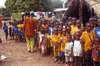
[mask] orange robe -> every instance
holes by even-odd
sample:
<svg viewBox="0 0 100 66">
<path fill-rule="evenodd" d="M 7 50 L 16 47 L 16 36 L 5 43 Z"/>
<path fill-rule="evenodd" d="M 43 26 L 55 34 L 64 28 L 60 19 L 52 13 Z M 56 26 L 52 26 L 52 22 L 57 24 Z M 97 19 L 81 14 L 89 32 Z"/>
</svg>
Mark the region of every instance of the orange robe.
<svg viewBox="0 0 100 66">
<path fill-rule="evenodd" d="M 24 28 L 25 36 L 31 38 L 29 37 L 33 37 L 36 30 L 37 25 L 38 21 L 35 19 L 29 18 L 31 17 L 26 17 L 24 25 Z"/>
</svg>

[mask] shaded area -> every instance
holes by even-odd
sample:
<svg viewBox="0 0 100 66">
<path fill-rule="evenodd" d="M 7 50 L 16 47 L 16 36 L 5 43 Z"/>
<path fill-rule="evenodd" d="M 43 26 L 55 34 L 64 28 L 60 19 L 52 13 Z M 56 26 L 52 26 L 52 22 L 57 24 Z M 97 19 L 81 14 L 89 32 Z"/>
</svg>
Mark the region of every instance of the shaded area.
<svg viewBox="0 0 100 66">
<path fill-rule="evenodd" d="M 65 16 L 70 17 L 76 17 L 78 20 L 80 17 L 80 11 L 82 14 L 82 19 L 84 20 L 82 20 L 84 23 L 85 24 L 88 20 L 90 17 L 96 16 L 93 8 L 91 8 L 89 4 L 84 0 L 81 2 L 79 1 L 81 0 L 69 0 L 67 4 L 68 9 L 65 14 Z M 82 8 L 80 7 L 81 4 Z M 81 10 L 79 9 L 81 8 Z"/>
</svg>

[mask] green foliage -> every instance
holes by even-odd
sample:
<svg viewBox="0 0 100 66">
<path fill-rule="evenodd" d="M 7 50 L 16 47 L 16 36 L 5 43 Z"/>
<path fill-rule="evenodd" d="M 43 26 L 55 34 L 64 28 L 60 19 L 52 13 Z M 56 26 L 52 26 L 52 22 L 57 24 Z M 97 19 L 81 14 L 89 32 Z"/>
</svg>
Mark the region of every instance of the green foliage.
<svg viewBox="0 0 100 66">
<path fill-rule="evenodd" d="M 6 5 L 6 11 L 8 11 L 8 13 L 12 13 L 15 12 L 13 13 L 17 12 L 28 11 L 50 11 L 54 9 L 55 8 L 61 7 L 62 5 L 62 4 L 61 0 L 6 0 L 5 7 Z"/>
<path fill-rule="evenodd" d="M 0 15 L 9 16 L 10 16 L 11 12 L 10 14 L 10 10 L 9 12 L 6 8 L 0 8 Z"/>
</svg>

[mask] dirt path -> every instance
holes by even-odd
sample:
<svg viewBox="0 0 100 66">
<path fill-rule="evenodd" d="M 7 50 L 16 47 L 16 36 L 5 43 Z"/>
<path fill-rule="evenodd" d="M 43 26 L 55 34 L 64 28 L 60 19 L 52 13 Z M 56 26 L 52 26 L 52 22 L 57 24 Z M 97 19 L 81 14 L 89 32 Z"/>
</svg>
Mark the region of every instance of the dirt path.
<svg viewBox="0 0 100 66">
<path fill-rule="evenodd" d="M 53 62 L 52 57 L 45 57 L 41 56 L 38 52 L 34 53 L 29 53 L 26 51 L 26 47 L 25 43 L 17 43 L 14 41 L 9 41 L 6 43 L 0 44 L 0 53 L 4 54 L 8 57 L 6 61 L 7 62 L 1 63 L 0 62 L 0 66 L 64 66 L 64 64 L 58 64 Z"/>
</svg>

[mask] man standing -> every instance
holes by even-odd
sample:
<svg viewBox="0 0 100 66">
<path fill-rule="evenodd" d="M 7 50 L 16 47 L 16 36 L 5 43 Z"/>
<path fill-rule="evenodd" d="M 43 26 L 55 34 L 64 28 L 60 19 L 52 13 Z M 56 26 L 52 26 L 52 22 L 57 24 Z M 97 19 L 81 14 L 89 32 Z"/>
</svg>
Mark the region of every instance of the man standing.
<svg viewBox="0 0 100 66">
<path fill-rule="evenodd" d="M 86 65 L 84 66 L 93 66 L 92 55 L 91 57 L 92 53 L 92 47 L 94 43 L 94 38 L 95 34 L 94 34 L 93 30 L 91 30 L 92 27 L 90 23 L 87 23 L 86 25 L 86 29 L 82 34 L 81 38 L 84 44 L 83 46 L 84 52 L 84 58 L 85 56 L 84 60 Z"/>
<path fill-rule="evenodd" d="M 27 48 L 28 52 L 33 52 L 34 42 L 34 34 L 36 31 L 36 27 L 38 26 L 36 26 L 38 22 L 36 19 L 32 18 L 32 16 L 30 16 L 30 13 L 27 13 L 24 21 L 25 21 L 24 24 L 24 31 L 27 44 Z"/>
</svg>

